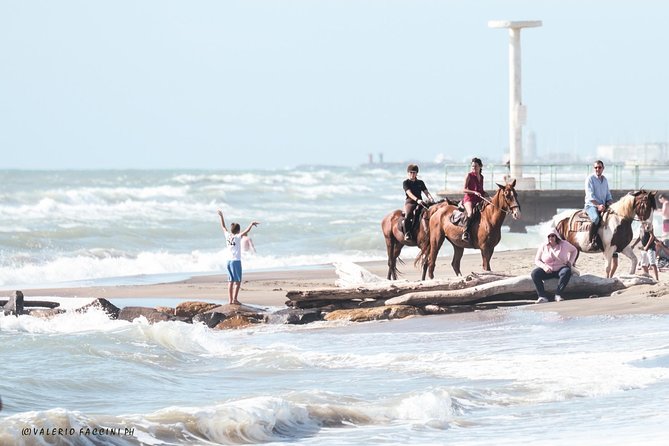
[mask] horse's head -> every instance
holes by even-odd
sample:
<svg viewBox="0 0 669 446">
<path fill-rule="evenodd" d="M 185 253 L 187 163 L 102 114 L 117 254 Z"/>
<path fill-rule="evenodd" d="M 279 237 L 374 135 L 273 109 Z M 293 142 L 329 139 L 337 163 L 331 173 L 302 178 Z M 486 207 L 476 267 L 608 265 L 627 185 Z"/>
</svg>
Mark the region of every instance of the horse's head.
<svg viewBox="0 0 669 446">
<path fill-rule="evenodd" d="M 520 205 L 518 201 L 518 195 L 515 189 L 516 181 L 517 180 L 513 180 L 513 182 L 509 184 L 504 185 L 496 184 L 499 188 L 497 194 L 501 196 L 502 200 L 502 204 L 500 206 L 504 211 L 512 214 L 513 219 L 519 219 L 521 215 Z"/>
<path fill-rule="evenodd" d="M 644 221 L 650 220 L 654 211 L 657 207 L 655 197 L 657 192 L 655 191 L 648 192 L 642 189 L 638 191 L 635 191 L 628 193 L 635 197 L 633 206 L 635 214 L 639 220 Z"/>
</svg>

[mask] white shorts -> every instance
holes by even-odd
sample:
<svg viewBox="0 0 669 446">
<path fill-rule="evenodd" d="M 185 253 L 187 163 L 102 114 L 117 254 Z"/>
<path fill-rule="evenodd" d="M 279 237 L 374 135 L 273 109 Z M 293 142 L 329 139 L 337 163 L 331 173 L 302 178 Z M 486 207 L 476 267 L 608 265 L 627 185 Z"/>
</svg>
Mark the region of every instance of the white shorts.
<svg viewBox="0 0 669 446">
<path fill-rule="evenodd" d="M 642 251 L 640 257 L 641 266 L 645 267 L 653 265 L 657 266 L 657 257 L 656 252 L 654 249 L 650 249 L 646 251 Z"/>
</svg>

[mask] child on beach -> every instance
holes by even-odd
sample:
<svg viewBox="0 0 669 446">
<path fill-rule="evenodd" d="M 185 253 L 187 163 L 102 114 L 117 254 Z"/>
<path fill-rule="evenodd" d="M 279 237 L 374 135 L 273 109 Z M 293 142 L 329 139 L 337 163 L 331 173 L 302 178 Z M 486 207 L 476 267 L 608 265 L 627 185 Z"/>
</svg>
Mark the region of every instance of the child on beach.
<svg viewBox="0 0 669 446">
<path fill-rule="evenodd" d="M 227 246 L 231 255 L 231 259 L 227 262 L 229 300 L 229 304 L 239 305 L 238 296 L 242 279 L 242 266 L 241 259 L 242 237 L 247 236 L 251 229 L 260 223 L 254 220 L 245 230 L 240 233 L 240 227 L 239 223 L 232 223 L 229 232 L 226 226 L 222 211 L 218 209 L 218 214 L 220 218 L 222 228 L 226 238 Z"/>
<path fill-rule="evenodd" d="M 657 264 L 657 256 L 655 248 L 655 244 L 656 238 L 654 234 L 652 224 L 644 221 L 641 226 L 639 234 L 637 238 L 632 245 L 633 249 L 640 241 L 642 250 L 640 258 L 641 267 L 646 275 L 649 275 L 649 267 L 653 269 L 654 274 L 656 281 L 659 280 Z"/>
</svg>

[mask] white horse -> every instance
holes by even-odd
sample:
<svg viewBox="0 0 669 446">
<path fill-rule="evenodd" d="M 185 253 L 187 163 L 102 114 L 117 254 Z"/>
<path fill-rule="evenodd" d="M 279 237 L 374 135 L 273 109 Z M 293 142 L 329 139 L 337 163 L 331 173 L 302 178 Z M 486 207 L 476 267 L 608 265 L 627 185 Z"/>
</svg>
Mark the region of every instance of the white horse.
<svg viewBox="0 0 669 446">
<path fill-rule="evenodd" d="M 606 272 L 608 278 L 613 277 L 617 267 L 617 253 L 620 252 L 630 259 L 631 265 L 630 274 L 635 274 L 637 263 L 637 258 L 630 245 L 633 238 L 632 222 L 635 218 L 641 221 L 648 221 L 652 219 L 653 210 L 656 209 L 655 191 L 651 192 L 642 190 L 630 192 L 611 205 L 602 214 L 602 219 L 597 233 L 602 249 L 588 250 L 586 249 L 589 244 L 589 228 L 592 223 L 586 213 L 581 210 L 571 210 L 565 211 L 553 217 L 552 225 L 562 237 L 578 248 L 579 252 L 594 253 L 602 252 L 607 260 Z"/>
</svg>

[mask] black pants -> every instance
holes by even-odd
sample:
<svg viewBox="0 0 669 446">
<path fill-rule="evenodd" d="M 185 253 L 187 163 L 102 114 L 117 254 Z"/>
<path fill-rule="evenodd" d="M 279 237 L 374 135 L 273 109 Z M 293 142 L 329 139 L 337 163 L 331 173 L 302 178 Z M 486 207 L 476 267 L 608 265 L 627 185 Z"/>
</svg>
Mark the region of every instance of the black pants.
<svg viewBox="0 0 669 446">
<path fill-rule="evenodd" d="M 546 297 L 545 294 L 544 280 L 555 278 L 559 278 L 556 294 L 560 295 L 567 285 L 571 277 L 571 268 L 567 266 L 563 266 L 560 270 L 547 273 L 541 268 L 537 267 L 532 271 L 531 276 L 537 292 L 538 297 Z"/>
<path fill-rule="evenodd" d="M 411 233 L 413 225 L 413 217 L 414 211 L 417 206 L 417 202 L 411 200 L 406 200 L 404 205 L 405 215 L 405 224 L 404 228 L 406 233 Z"/>
</svg>

